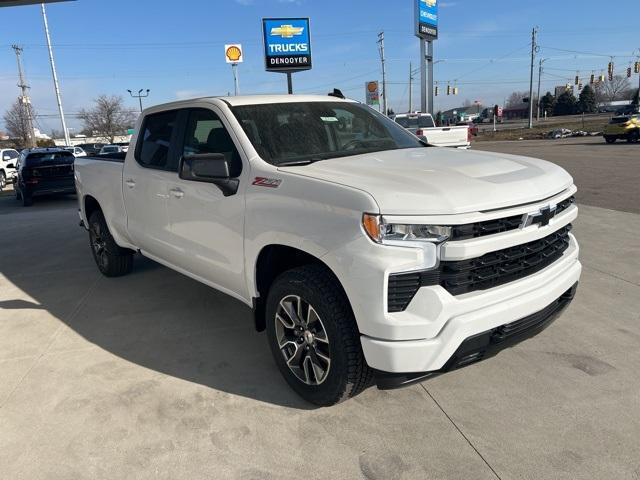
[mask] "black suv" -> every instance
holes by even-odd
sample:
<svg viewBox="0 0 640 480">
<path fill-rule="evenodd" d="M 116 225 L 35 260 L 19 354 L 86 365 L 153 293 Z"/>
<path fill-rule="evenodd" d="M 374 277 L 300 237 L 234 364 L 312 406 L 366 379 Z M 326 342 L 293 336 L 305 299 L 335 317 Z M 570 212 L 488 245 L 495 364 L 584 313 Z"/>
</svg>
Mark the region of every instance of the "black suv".
<svg viewBox="0 0 640 480">
<path fill-rule="evenodd" d="M 21 200 L 24 206 L 32 205 L 34 196 L 58 194 L 75 194 L 74 169 L 74 155 L 70 152 L 61 148 L 37 148 L 23 150 L 18 158 L 17 165 L 17 176 L 15 186 L 16 199 Z"/>
</svg>

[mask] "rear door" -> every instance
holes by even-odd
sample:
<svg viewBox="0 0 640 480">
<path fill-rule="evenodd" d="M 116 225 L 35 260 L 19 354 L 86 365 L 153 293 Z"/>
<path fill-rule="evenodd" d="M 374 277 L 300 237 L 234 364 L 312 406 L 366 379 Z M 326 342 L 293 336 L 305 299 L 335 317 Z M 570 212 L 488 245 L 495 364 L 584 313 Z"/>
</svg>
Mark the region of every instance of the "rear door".
<svg viewBox="0 0 640 480">
<path fill-rule="evenodd" d="M 172 249 L 169 236 L 167 208 L 168 192 L 168 182 L 174 180 L 176 175 L 177 155 L 176 145 L 178 109 L 149 114 L 145 117 L 137 139 L 135 152 L 127 156 L 123 171 L 123 193 L 127 215 L 127 226 L 129 234 L 135 243 L 144 253 L 165 261 L 172 257 Z"/>
<path fill-rule="evenodd" d="M 246 283 L 244 279 L 244 189 L 249 173 L 249 167 L 242 159 L 232 132 L 221 113 L 208 104 L 205 108 L 193 108 L 184 112 L 184 123 L 179 155 L 214 153 L 224 154 L 232 165 L 231 176 L 240 179 L 239 193 L 226 197 L 215 184 L 183 180 L 175 173 L 169 185 L 168 211 L 172 244 L 176 246 L 171 263 L 193 274 L 219 289 L 236 296 L 240 295 L 246 297 Z"/>
</svg>

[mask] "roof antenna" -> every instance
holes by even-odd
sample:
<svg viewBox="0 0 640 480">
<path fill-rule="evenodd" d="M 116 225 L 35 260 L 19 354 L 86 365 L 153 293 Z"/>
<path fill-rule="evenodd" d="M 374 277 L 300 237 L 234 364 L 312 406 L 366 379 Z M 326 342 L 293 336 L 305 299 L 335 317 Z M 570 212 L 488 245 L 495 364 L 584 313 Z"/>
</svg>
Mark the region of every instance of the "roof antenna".
<svg viewBox="0 0 640 480">
<path fill-rule="evenodd" d="M 333 92 L 329 93 L 328 96 L 336 97 L 337 98 L 344 99 L 346 98 L 340 89 L 334 88 Z"/>
</svg>

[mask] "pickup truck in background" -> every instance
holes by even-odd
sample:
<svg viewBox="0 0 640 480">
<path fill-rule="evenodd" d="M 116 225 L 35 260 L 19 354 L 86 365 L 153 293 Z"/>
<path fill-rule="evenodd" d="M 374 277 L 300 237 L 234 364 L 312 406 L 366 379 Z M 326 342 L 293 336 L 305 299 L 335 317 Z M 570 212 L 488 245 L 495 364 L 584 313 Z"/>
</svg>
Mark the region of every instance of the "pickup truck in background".
<svg viewBox="0 0 640 480">
<path fill-rule="evenodd" d="M 431 114 L 425 113 L 407 113 L 394 115 L 394 121 L 432 146 L 461 148 L 466 149 L 470 147 L 472 136 L 468 126 L 467 125 L 459 126 L 437 127 Z"/>
<path fill-rule="evenodd" d="M 19 154 L 17 150 L 13 149 L 0 149 L 0 192 L 10 183 L 14 183 L 17 173 L 16 164 Z"/>
<path fill-rule="evenodd" d="M 479 361 L 544 329 L 573 299 L 581 271 L 577 244 L 570 227 L 577 216 L 574 181 L 562 168 L 541 160 L 501 154 L 432 148 L 388 118 L 355 101 L 335 97 L 290 95 L 214 97 L 176 102 L 149 108 L 140 116 L 129 152 L 74 160 L 81 223 L 88 231 L 89 243 L 99 271 L 112 278 L 131 272 L 136 252 L 236 298 L 253 310 L 257 331 L 265 331 L 274 359 L 285 380 L 303 398 L 318 405 L 331 405 L 355 395 L 374 383 L 381 389 L 397 388 Z"/>
</svg>

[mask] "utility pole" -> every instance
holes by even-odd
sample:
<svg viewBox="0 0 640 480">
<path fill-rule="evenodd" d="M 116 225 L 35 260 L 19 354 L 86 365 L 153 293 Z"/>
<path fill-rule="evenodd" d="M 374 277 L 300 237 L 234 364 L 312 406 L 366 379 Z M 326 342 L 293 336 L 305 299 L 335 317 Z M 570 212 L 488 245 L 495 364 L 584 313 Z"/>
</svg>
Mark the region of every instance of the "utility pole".
<svg viewBox="0 0 640 480">
<path fill-rule="evenodd" d="M 377 42 L 379 46 L 379 50 L 382 68 L 382 82 L 383 108 L 383 112 L 385 116 L 388 114 L 388 101 L 387 97 L 386 74 L 386 68 L 384 40 L 384 31 L 379 33 Z"/>
<path fill-rule="evenodd" d="M 538 78 L 537 99 L 538 103 L 537 104 L 537 110 L 536 121 L 539 122 L 540 118 L 541 103 L 540 99 L 541 89 L 541 77 L 543 70 L 543 63 L 547 60 L 545 59 L 540 59 L 539 64 Z"/>
<path fill-rule="evenodd" d="M 239 96 L 239 83 L 238 70 L 238 66 L 237 62 L 232 64 L 232 69 L 234 80 L 234 86 L 235 96 Z"/>
<path fill-rule="evenodd" d="M 46 37 L 50 62 L 54 84 L 55 93 L 63 131 L 65 140 L 65 145 L 70 145 L 70 138 L 65 119 L 62 103 L 59 86 L 51 43 L 45 7 L 44 3 L 41 3 L 41 9 L 43 18 Z"/>
<path fill-rule="evenodd" d="M 139 100 L 139 104 L 140 112 L 142 112 L 143 111 L 142 98 L 145 98 L 149 96 L 149 94 L 150 90 L 148 89 L 140 89 L 137 94 L 133 94 L 132 90 L 127 90 L 132 98 L 136 98 Z M 144 94 L 141 92 L 145 92 Z"/>
<path fill-rule="evenodd" d="M 535 56 L 537 48 L 536 41 L 537 27 L 532 28 L 531 58 L 530 77 L 529 102 L 529 119 L 528 128 L 531 129 L 533 128 L 533 86 L 534 70 Z"/>
<path fill-rule="evenodd" d="M 33 125 L 31 102 L 28 93 L 29 87 L 25 82 L 21 58 L 23 48 L 17 45 L 11 45 L 16 54 L 19 77 L 18 87 L 21 88 L 22 94 L 19 99 L 22 118 L 26 119 L 28 132 L 27 148 L 33 148 L 37 146 L 35 133 Z"/>
</svg>

